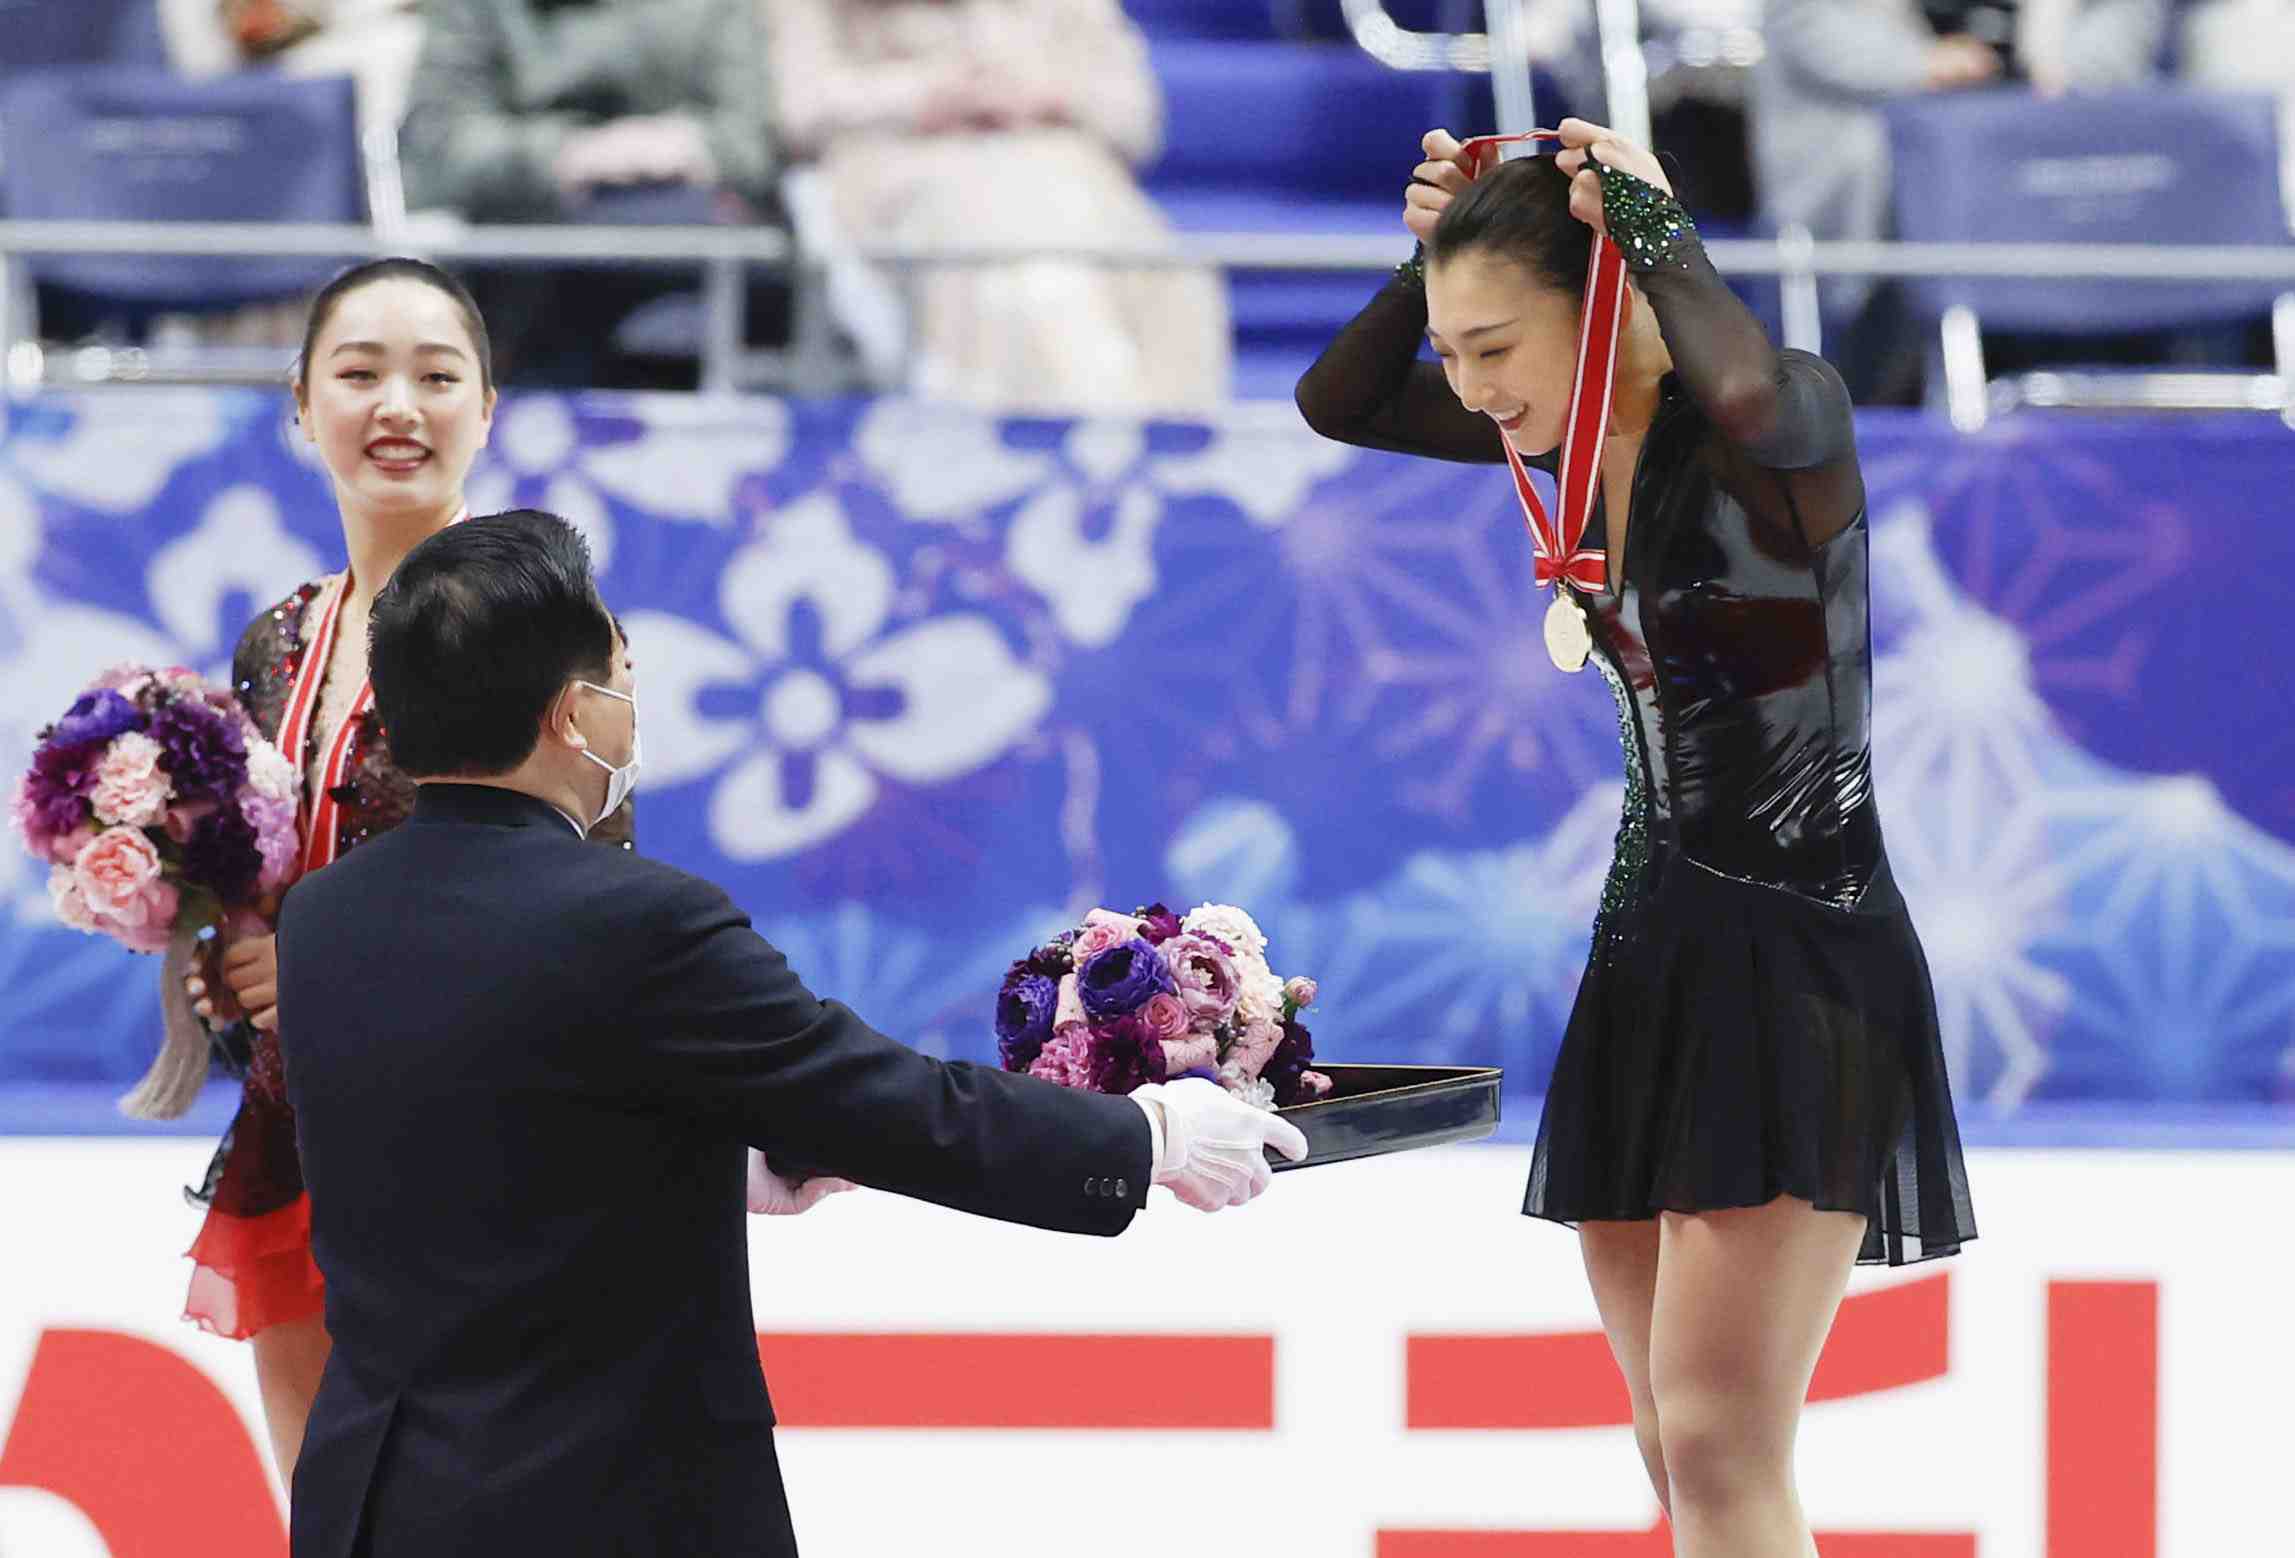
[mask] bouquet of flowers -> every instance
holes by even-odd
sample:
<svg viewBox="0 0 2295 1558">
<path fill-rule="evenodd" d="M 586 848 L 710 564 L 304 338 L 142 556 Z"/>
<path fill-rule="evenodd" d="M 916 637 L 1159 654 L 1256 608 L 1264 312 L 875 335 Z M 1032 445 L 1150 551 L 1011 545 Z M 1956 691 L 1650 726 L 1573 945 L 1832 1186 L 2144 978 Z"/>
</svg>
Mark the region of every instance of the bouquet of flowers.
<svg viewBox="0 0 2295 1558">
<path fill-rule="evenodd" d="M 1266 958 L 1267 939 L 1245 910 L 1227 905 L 1202 905 L 1182 918 L 1159 903 L 1126 915 L 1095 908 L 1078 928 L 1064 932 L 1011 966 L 998 997 L 996 1023 L 1002 1066 L 1065 1085 L 1111 1094 L 1128 1093 L 1143 1084 L 1199 1075 L 1260 1108 L 1274 1109 L 1311 1101 L 1330 1091 L 1331 1079 L 1312 1070 L 1312 1038 L 1298 1017 L 1316 998 L 1312 978 L 1276 976 Z"/>
<path fill-rule="evenodd" d="M 50 865 L 50 896 L 59 919 L 82 932 L 107 934 L 133 951 L 169 954 L 170 990 L 178 990 L 201 932 L 255 914 L 256 905 L 294 879 L 300 853 L 296 769 L 246 718 L 234 698 L 187 669 L 122 666 L 101 676 L 60 719 L 40 732 L 30 769 L 15 788 L 10 807 L 13 824 L 34 858 Z M 140 1117 L 168 1118 L 188 1107 L 205 1075 L 208 1050 L 205 1032 L 175 1000 L 164 1000 L 170 1030 L 161 1058 L 121 1107 Z"/>
</svg>

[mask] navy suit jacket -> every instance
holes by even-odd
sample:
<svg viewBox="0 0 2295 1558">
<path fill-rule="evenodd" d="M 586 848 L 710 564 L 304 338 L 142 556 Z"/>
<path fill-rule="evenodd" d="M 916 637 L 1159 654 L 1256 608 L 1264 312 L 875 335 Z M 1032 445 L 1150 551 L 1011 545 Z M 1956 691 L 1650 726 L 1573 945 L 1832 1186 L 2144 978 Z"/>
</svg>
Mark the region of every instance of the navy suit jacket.
<svg viewBox="0 0 2295 1558">
<path fill-rule="evenodd" d="M 843 1176 L 872 1187 L 1043 1229 L 1111 1235 L 1126 1227 L 1149 1187 L 1151 1130 L 1134 1104 L 918 1054 L 810 993 L 719 888 L 628 852 L 587 847 L 555 809 L 518 793 L 478 786 L 425 785 L 412 819 L 294 887 L 278 933 L 281 1028 L 333 1344 L 293 1480 L 293 1558 L 710 1558 L 795 1554 L 751 1313 L 744 1147 L 762 1148 L 777 1168 Z"/>
</svg>

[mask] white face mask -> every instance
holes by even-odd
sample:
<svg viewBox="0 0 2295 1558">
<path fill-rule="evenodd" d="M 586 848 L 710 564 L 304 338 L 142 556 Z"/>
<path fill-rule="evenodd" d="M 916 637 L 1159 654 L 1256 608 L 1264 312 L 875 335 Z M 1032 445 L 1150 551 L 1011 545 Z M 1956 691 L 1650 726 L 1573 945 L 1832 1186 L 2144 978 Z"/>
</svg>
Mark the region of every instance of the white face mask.
<svg viewBox="0 0 2295 1558">
<path fill-rule="evenodd" d="M 585 747 L 581 755 L 608 772 L 608 785 L 603 805 L 591 826 L 601 824 L 617 810 L 634 788 L 641 766 L 641 748 L 634 697 L 598 684 L 577 680 L 576 684 L 632 705 L 632 737 L 629 761 L 618 767 L 607 762 Z"/>
</svg>

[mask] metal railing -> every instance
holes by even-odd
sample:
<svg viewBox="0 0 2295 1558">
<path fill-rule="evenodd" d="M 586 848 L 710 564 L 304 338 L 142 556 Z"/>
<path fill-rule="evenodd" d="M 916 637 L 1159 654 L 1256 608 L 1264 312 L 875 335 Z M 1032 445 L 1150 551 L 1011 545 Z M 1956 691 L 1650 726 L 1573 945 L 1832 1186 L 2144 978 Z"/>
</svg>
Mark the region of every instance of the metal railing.
<svg viewBox="0 0 2295 1558">
<path fill-rule="evenodd" d="M 449 231 L 411 231 L 392 241 L 367 226 L 339 224 L 92 223 L 0 220 L 0 271 L 31 255 L 92 255 L 364 258 L 409 250 L 439 260 L 545 265 L 612 264 L 699 266 L 705 275 L 701 383 L 706 391 L 732 391 L 746 379 L 744 268 L 788 270 L 816 263 L 781 230 L 762 227 L 632 227 L 468 226 Z M 1774 239 L 1715 240 L 1705 249 L 1724 275 L 1779 278 L 1783 295 L 1785 344 L 1820 351 L 1814 286 L 1822 276 L 2017 278 L 2175 283 L 2282 281 L 2295 293 L 2295 247 L 2001 243 L 1816 242 L 1799 232 Z M 1197 267 L 1227 271 L 1376 273 L 1391 268 L 1403 248 L 1399 223 L 1396 236 L 1235 233 L 1183 233 L 1164 246 L 1144 248 L 1081 241 L 1052 248 L 991 242 L 925 247 L 861 245 L 857 257 L 898 269 L 1056 259 L 1134 268 Z M 5 304 L 10 288 L 0 282 L 0 343 L 16 339 Z"/>
</svg>

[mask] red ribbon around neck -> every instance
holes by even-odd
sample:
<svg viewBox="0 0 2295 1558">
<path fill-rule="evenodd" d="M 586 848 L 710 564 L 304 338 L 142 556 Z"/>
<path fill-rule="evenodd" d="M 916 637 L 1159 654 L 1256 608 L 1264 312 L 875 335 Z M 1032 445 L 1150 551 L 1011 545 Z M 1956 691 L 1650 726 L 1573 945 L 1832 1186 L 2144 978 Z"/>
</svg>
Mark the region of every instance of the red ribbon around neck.
<svg viewBox="0 0 2295 1558">
<path fill-rule="evenodd" d="M 1556 480 L 1558 517 L 1550 514 L 1532 484 L 1524 460 L 1501 428 L 1500 437 L 1533 543 L 1536 584 L 1551 588 L 1566 580 L 1584 589 L 1603 589 L 1607 581 L 1606 553 L 1582 546 L 1599 481 L 1601 449 L 1611 411 L 1618 347 L 1628 301 L 1622 252 L 1606 235 L 1595 233 L 1583 301 L 1572 397 L 1563 437 Z M 1560 140 L 1557 131 L 1534 130 L 1517 134 L 1477 136 L 1463 143 L 1459 159 L 1473 178 L 1499 163 L 1501 146 L 1532 140 Z"/>
</svg>

